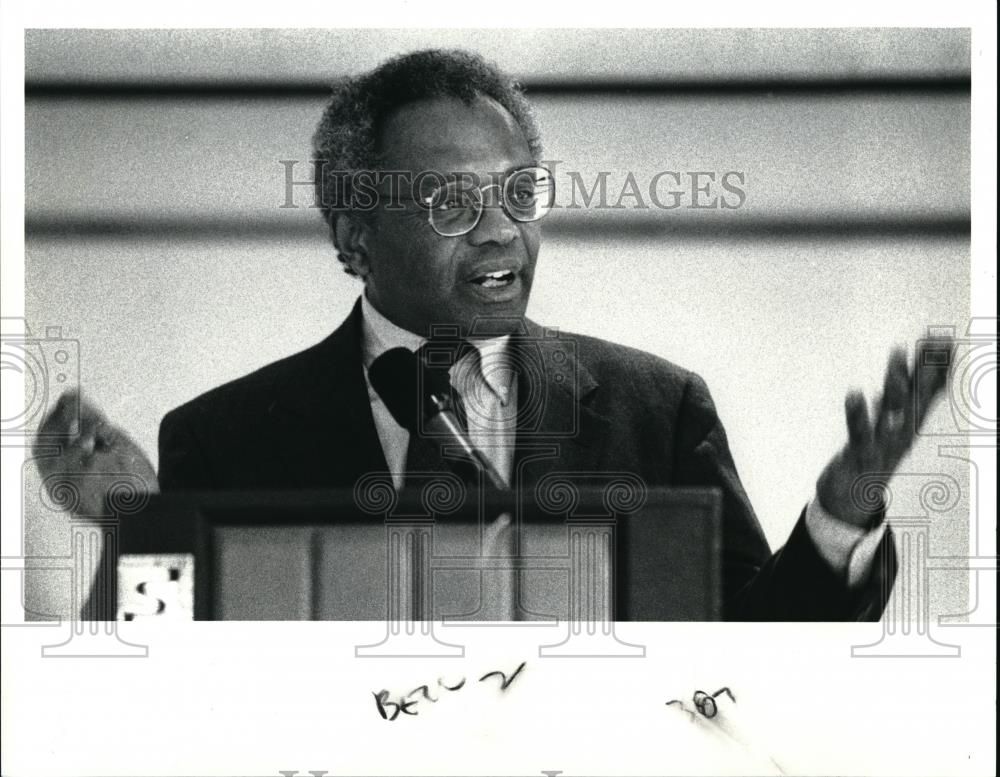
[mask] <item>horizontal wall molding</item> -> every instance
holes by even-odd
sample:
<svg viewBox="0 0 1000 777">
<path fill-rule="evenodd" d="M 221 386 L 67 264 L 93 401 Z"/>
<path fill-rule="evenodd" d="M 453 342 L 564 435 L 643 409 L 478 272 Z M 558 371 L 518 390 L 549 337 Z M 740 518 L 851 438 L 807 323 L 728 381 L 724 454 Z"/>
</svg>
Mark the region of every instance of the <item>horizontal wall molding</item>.
<svg viewBox="0 0 1000 777">
<path fill-rule="evenodd" d="M 965 28 L 505 28 L 418 28 L 206 29 L 30 29 L 25 31 L 25 77 L 31 83 L 52 79 L 148 82 L 195 81 L 317 83 L 325 86 L 338 76 L 367 72 L 394 56 L 429 48 L 458 48 L 476 52 L 524 82 L 606 79 L 683 82 L 740 79 L 836 79 L 967 76 L 971 73 L 972 51 L 971 29 Z"/>
<path fill-rule="evenodd" d="M 838 78 L 813 78 L 809 77 L 688 79 L 525 79 L 522 84 L 529 95 L 550 96 L 623 95 L 676 96 L 712 96 L 727 97 L 743 95 L 776 96 L 831 96 L 885 94 L 969 94 L 971 89 L 971 78 L 959 75 L 920 76 L 873 76 Z M 315 81 L 281 80 L 236 81 L 232 80 L 155 80 L 151 81 L 66 79 L 28 81 L 25 85 L 25 97 L 30 100 L 53 99 L 283 99 L 324 98 L 331 92 L 331 83 Z"/>
<path fill-rule="evenodd" d="M 551 218 L 543 224 L 546 237 L 585 240 L 646 240 L 669 237 L 709 240 L 722 239 L 791 239 L 968 238 L 971 230 L 971 220 L 965 215 L 911 216 L 860 216 L 736 218 L 671 218 L 662 214 L 621 217 L 600 217 L 560 214 L 560 218 Z M 77 218 L 30 216 L 25 221 L 26 239 L 65 240 L 97 239 L 120 240 L 221 241 L 241 240 L 328 241 L 327 231 L 317 213 L 315 222 L 307 224 L 300 220 L 223 217 L 206 219 L 89 217 Z"/>
</svg>

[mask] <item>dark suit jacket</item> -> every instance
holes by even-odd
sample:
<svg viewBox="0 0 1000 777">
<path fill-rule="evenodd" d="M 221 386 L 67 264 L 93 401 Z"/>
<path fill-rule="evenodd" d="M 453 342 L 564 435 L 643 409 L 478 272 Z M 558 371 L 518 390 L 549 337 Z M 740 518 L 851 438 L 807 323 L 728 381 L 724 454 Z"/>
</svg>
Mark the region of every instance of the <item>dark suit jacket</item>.
<svg viewBox="0 0 1000 777">
<path fill-rule="evenodd" d="M 878 620 L 888 598 L 897 563 L 888 532 L 866 585 L 853 590 L 823 562 L 805 528 L 804 510 L 784 547 L 772 555 L 738 476 L 722 426 L 705 383 L 698 375 L 647 353 L 586 336 L 549 333 L 527 320 L 513 350 L 518 371 L 518 430 L 515 463 L 515 483 L 535 482 L 549 472 L 632 472 L 650 486 L 715 486 L 723 492 L 723 616 L 732 620 Z M 360 302 L 341 326 L 321 343 L 211 391 L 166 414 L 159 429 L 160 489 L 289 489 L 352 488 L 361 475 L 388 470 L 370 408 L 361 357 Z"/>
</svg>

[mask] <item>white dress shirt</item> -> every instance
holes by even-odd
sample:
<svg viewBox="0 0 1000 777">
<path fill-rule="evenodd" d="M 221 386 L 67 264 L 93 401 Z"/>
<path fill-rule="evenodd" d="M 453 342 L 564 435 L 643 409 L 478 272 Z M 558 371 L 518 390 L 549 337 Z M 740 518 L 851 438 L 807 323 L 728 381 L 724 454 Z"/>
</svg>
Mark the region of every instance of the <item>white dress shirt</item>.
<svg viewBox="0 0 1000 777">
<path fill-rule="evenodd" d="M 475 348 L 464 355 L 450 370 L 451 382 L 462 398 L 466 413 L 470 441 L 486 455 L 505 479 L 510 481 L 516 437 L 517 385 L 508 354 L 509 336 L 471 341 Z M 385 351 L 399 346 L 415 351 L 428 340 L 395 325 L 377 310 L 362 294 L 363 335 L 362 354 L 369 397 L 376 428 L 395 487 L 400 489 L 405 478 L 410 431 L 398 424 L 368 380 L 368 369 L 373 361 Z M 885 531 L 885 523 L 869 532 L 828 514 L 815 496 L 806 507 L 805 525 L 822 558 L 837 572 L 846 575 L 849 586 L 858 586 L 867 579 L 875 553 Z"/>
</svg>

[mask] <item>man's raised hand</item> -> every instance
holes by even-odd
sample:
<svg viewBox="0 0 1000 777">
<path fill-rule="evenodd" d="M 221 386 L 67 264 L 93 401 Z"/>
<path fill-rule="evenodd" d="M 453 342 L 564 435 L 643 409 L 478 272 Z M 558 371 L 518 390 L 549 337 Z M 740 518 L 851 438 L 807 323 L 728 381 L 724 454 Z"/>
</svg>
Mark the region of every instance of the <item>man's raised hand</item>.
<svg viewBox="0 0 1000 777">
<path fill-rule="evenodd" d="M 136 443 L 126 434 L 112 424 L 99 409 L 73 391 L 64 394 L 41 424 L 33 446 L 33 453 L 46 490 L 52 503 L 71 512 L 77 517 L 96 517 L 108 515 L 108 496 L 116 493 L 126 504 L 158 490 L 156 474 L 151 463 Z"/>
<path fill-rule="evenodd" d="M 912 445 L 931 405 L 946 385 L 955 347 L 952 338 L 938 338 L 922 341 L 915 358 L 913 370 L 908 367 L 906 351 L 901 348 L 893 349 L 886 372 L 883 392 L 872 419 L 864 395 L 858 391 L 849 393 L 845 402 L 848 437 L 847 444 L 826 466 L 817 483 L 817 494 L 821 506 L 833 516 L 861 527 L 869 527 L 882 508 L 881 492 Z"/>
</svg>

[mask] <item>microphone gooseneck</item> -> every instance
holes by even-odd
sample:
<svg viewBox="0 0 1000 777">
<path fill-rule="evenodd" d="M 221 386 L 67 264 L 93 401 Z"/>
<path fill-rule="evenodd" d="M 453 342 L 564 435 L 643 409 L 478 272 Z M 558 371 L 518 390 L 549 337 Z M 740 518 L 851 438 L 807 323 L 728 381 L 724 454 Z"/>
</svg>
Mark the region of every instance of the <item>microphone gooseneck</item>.
<svg viewBox="0 0 1000 777">
<path fill-rule="evenodd" d="M 437 370 L 428 369 L 413 352 L 405 348 L 396 348 L 387 351 L 374 360 L 369 369 L 369 381 L 395 420 L 413 435 L 426 430 L 427 435 L 458 451 L 462 459 L 484 473 L 490 485 L 500 491 L 508 491 L 509 485 L 493 464 L 472 443 L 456 417 L 452 403 L 452 393 L 446 375 Z"/>
</svg>

